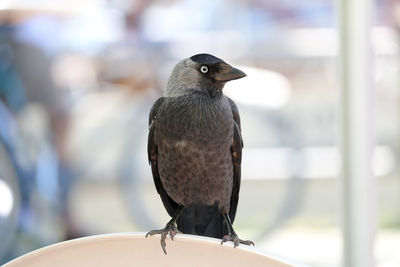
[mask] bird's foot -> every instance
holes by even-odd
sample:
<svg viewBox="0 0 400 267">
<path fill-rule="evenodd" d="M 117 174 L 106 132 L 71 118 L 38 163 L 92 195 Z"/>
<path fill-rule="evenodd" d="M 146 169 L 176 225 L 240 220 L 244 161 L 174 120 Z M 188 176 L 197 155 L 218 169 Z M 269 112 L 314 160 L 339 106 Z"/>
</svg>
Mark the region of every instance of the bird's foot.
<svg viewBox="0 0 400 267">
<path fill-rule="evenodd" d="M 171 240 L 173 240 L 178 231 L 178 230 L 175 225 L 175 221 L 171 220 L 172 221 L 169 221 L 163 229 L 157 230 L 153 230 L 148 232 L 145 237 L 147 238 L 150 234 L 150 236 L 158 234 L 162 235 L 161 236 L 161 246 L 164 253 L 167 254 L 166 249 L 166 236 L 169 234 L 171 238 Z"/>
<path fill-rule="evenodd" d="M 231 234 L 223 236 L 223 238 L 221 242 L 221 246 L 224 242 L 231 241 L 234 243 L 234 248 L 238 246 L 240 245 L 238 244 L 251 245 L 255 246 L 253 241 L 248 240 L 244 240 L 240 239 L 239 238 L 236 233 L 231 233 Z"/>
</svg>

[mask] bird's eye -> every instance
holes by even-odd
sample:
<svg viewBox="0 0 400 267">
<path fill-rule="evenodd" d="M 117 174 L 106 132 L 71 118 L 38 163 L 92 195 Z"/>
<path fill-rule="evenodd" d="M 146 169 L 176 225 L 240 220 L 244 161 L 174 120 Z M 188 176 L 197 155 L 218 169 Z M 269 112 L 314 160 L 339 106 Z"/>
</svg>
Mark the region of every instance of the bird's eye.
<svg viewBox="0 0 400 267">
<path fill-rule="evenodd" d="M 209 69 L 208 68 L 207 66 L 203 65 L 202 67 L 201 65 L 200 71 L 203 73 L 207 73 Z"/>
</svg>

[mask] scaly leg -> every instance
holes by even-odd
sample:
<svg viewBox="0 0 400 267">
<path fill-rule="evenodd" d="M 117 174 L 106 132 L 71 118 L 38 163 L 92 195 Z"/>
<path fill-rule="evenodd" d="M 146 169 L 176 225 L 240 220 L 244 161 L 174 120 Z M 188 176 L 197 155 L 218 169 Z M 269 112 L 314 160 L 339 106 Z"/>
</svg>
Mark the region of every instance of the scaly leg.
<svg viewBox="0 0 400 267">
<path fill-rule="evenodd" d="M 156 230 L 152 230 L 147 233 L 145 237 L 147 238 L 150 234 L 150 236 L 157 234 L 161 234 L 161 246 L 164 253 L 167 254 L 166 249 L 166 244 L 165 239 L 166 241 L 166 237 L 169 233 L 172 241 L 178 230 L 176 226 L 176 222 L 180 215 L 183 209 L 183 207 L 182 207 L 180 208 L 179 208 L 176 214 L 166 225 L 163 229 Z"/>
<path fill-rule="evenodd" d="M 248 240 L 241 240 L 235 232 L 232 225 L 230 218 L 228 214 L 223 214 L 225 221 L 226 222 L 228 226 L 229 234 L 224 236 L 221 242 L 221 244 L 222 244 L 227 241 L 231 241 L 234 243 L 234 247 L 236 247 L 240 245 L 238 244 L 253 245 L 254 247 L 254 243 L 252 241 Z"/>
</svg>

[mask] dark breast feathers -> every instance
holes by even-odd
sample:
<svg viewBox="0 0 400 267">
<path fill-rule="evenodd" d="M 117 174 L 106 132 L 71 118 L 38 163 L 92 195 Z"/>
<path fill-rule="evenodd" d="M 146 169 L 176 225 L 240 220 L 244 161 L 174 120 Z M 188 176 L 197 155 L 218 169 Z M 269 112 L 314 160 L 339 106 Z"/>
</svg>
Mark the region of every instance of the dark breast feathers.
<svg viewBox="0 0 400 267">
<path fill-rule="evenodd" d="M 155 126 L 154 139 L 158 147 L 158 169 L 161 181 L 166 192 L 177 204 L 185 206 L 195 203 L 196 204 L 214 205 L 216 202 L 221 211 L 229 213 L 233 180 L 233 167 L 231 150 L 234 128 L 234 122 L 229 100 L 223 96 L 217 99 L 204 96 L 200 93 L 196 97 L 186 96 L 165 99 L 158 112 Z"/>
</svg>

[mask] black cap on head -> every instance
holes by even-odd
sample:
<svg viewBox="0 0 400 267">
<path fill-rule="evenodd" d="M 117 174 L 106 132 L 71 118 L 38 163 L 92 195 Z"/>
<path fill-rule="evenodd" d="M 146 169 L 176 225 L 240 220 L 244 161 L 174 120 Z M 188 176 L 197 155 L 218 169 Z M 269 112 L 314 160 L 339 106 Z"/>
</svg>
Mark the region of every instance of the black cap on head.
<svg viewBox="0 0 400 267">
<path fill-rule="evenodd" d="M 204 53 L 200 54 L 197 54 L 191 57 L 190 59 L 200 64 L 213 64 L 221 62 L 225 62 L 224 61 L 212 55 Z"/>
</svg>

